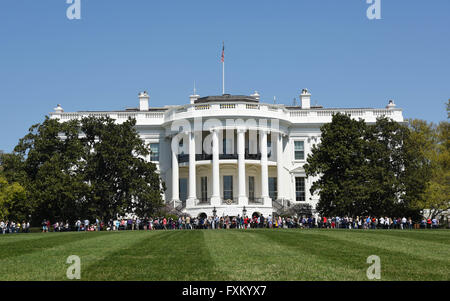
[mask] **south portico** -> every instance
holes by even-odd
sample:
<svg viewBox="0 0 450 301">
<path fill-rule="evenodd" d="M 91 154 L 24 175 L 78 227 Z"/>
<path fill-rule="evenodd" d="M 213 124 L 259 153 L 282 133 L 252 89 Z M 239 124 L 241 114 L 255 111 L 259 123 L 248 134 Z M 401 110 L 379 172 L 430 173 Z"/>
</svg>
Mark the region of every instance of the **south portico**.
<svg viewBox="0 0 450 301">
<path fill-rule="evenodd" d="M 279 128 L 262 127 L 248 128 L 241 126 L 231 127 L 217 126 L 206 131 L 189 131 L 174 133 L 168 137 L 172 146 L 172 201 L 175 206 L 181 206 L 184 212 L 193 216 L 205 212 L 209 217 L 215 208 L 217 215 L 228 215 L 233 216 L 242 215 L 245 207 L 248 213 L 258 212 L 264 215 L 273 214 L 272 200 L 283 196 L 281 181 L 277 181 L 282 166 L 283 138 L 287 133 L 280 132 Z M 261 124 L 268 124 L 265 119 Z M 199 144 L 203 146 L 201 148 L 195 147 Z"/>
</svg>

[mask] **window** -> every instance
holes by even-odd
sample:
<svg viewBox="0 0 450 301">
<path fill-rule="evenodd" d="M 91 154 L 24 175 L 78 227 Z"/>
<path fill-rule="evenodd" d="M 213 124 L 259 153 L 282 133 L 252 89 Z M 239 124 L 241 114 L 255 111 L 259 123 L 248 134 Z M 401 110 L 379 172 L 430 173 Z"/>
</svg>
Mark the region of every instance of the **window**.
<svg viewBox="0 0 450 301">
<path fill-rule="evenodd" d="M 273 199 L 271 200 L 276 200 L 277 198 L 277 178 L 275 177 L 269 177 L 269 197 Z"/>
<path fill-rule="evenodd" d="M 222 152 L 224 154 L 233 154 L 233 148 L 232 150 L 233 144 L 233 140 L 231 139 L 225 139 L 225 138 L 223 139 Z"/>
<path fill-rule="evenodd" d="M 296 160 L 304 160 L 304 141 L 295 141 L 294 144 L 295 161 Z"/>
<path fill-rule="evenodd" d="M 206 201 L 207 203 L 207 177 L 201 177 L 201 202 L 205 203 Z"/>
<path fill-rule="evenodd" d="M 267 149 L 268 157 L 271 157 L 272 153 L 272 141 L 268 139 L 267 144 Z"/>
<path fill-rule="evenodd" d="M 303 177 L 296 177 L 295 180 L 296 197 L 296 201 L 302 202 L 305 201 L 305 178 Z"/>
<path fill-rule="evenodd" d="M 150 150 L 151 152 L 150 157 L 150 161 L 155 162 L 159 162 L 159 143 L 151 143 L 150 146 Z"/>
<path fill-rule="evenodd" d="M 187 197 L 187 178 L 180 178 L 179 181 L 179 195 L 180 201 L 186 201 Z"/>
<path fill-rule="evenodd" d="M 184 145 L 184 139 L 181 139 L 179 142 L 179 153 L 180 155 L 184 155 L 185 154 Z"/>
<path fill-rule="evenodd" d="M 223 179 L 223 196 L 224 200 L 228 200 L 229 199 L 233 200 L 233 177 L 231 176 L 224 176 Z"/>
<path fill-rule="evenodd" d="M 249 190 L 249 201 L 254 201 L 255 199 L 255 180 L 254 176 L 249 176 L 249 184 L 248 182 Z"/>
</svg>

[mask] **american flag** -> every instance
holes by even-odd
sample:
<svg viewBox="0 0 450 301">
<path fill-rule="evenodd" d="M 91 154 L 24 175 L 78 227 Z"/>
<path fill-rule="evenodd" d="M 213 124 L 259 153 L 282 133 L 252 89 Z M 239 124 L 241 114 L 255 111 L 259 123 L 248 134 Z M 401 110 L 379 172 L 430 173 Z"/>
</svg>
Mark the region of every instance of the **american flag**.
<svg viewBox="0 0 450 301">
<path fill-rule="evenodd" d="M 223 47 L 222 52 L 221 61 L 223 64 L 224 60 L 224 44 L 223 42 Z"/>
</svg>

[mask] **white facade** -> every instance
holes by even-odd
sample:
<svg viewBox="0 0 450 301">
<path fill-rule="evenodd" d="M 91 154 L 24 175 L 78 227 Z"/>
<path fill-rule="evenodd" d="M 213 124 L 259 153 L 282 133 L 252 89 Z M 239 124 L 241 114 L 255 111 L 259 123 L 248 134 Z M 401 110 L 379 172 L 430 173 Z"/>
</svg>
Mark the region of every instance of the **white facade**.
<svg viewBox="0 0 450 301">
<path fill-rule="evenodd" d="M 305 88 L 300 95 L 301 106 L 290 106 L 262 103 L 257 92 L 250 96 L 234 96 L 230 95 L 203 97 L 191 94 L 189 104 L 156 108 L 149 106 L 149 97 L 147 92 L 139 93 L 139 108 L 122 111 L 98 112 L 64 112 L 60 105 L 49 115 L 62 121 L 91 116 L 108 116 L 120 123 L 131 117 L 137 119 L 136 127 L 141 137 L 154 152 L 148 159 L 157 164 L 158 170 L 167 188 L 164 197 L 166 202 L 181 212 L 196 216 L 201 214 L 234 216 L 246 214 L 260 213 L 267 216 L 286 204 L 309 203 L 314 209 L 318 201 L 318 195 L 311 195 L 309 191 L 314 179 L 306 177 L 303 167 L 314 144 L 320 143 L 320 126 L 331 121 L 333 114 L 339 112 L 347 114 L 356 119 L 360 118 L 369 123 L 374 123 L 379 116 L 386 116 L 398 122 L 403 122 L 402 110 L 395 107 L 391 100 L 385 109 L 362 108 L 354 109 L 326 109 L 309 105 L 312 97 Z"/>
</svg>

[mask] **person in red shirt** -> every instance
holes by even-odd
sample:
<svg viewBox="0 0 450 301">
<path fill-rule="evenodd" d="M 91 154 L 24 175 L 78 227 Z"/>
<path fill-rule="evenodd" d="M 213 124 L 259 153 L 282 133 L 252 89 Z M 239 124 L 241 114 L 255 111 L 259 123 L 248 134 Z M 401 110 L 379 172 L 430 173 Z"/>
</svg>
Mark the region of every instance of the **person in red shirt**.
<svg viewBox="0 0 450 301">
<path fill-rule="evenodd" d="M 163 226 L 165 230 L 167 230 L 166 225 L 167 225 L 167 221 L 165 217 L 164 216 L 163 222 Z"/>
<path fill-rule="evenodd" d="M 431 230 L 432 226 L 432 224 L 431 226 L 432 222 L 430 218 L 428 218 L 427 221 L 428 226 Z"/>
</svg>

